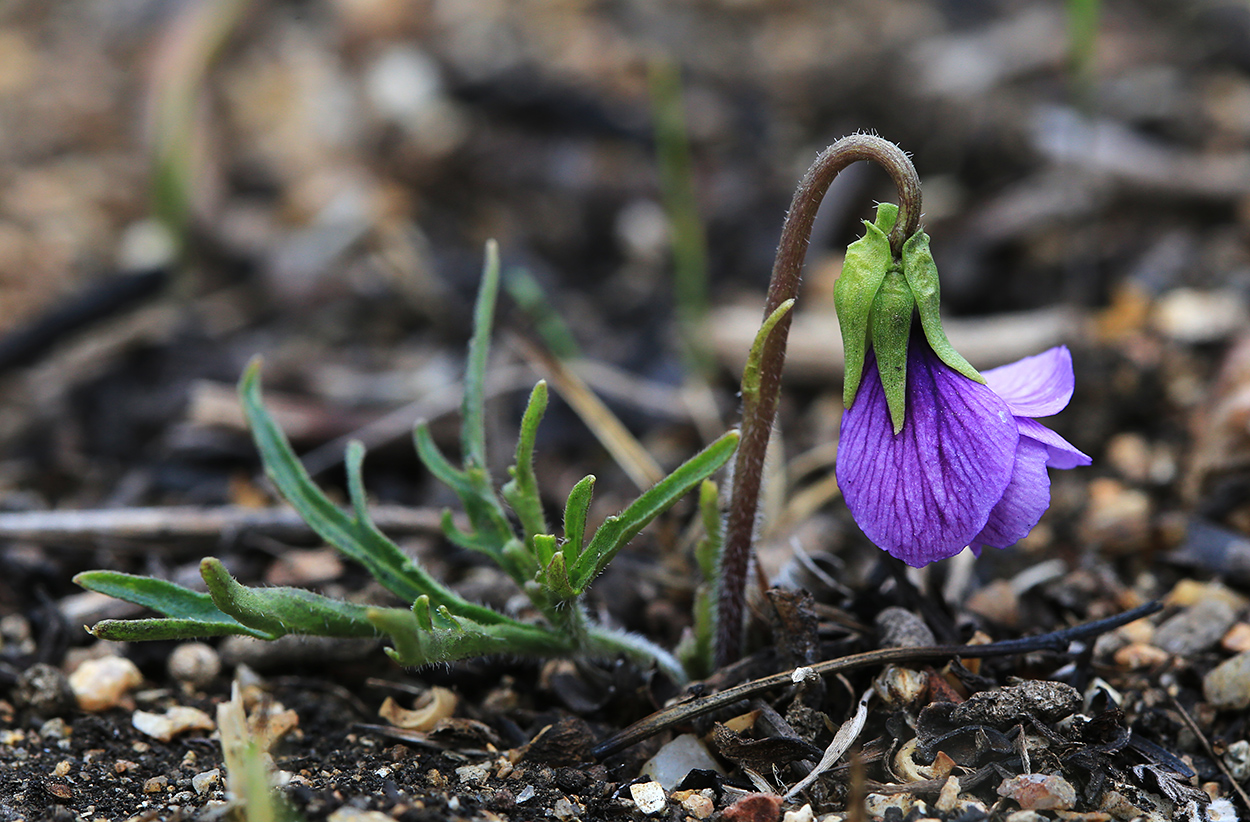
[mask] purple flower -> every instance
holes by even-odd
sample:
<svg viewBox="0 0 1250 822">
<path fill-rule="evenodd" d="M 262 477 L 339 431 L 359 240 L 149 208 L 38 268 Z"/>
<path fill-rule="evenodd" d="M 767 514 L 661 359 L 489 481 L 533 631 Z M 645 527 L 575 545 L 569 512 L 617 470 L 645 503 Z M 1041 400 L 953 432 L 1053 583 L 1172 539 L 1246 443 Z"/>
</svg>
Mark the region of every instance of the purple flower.
<svg viewBox="0 0 1250 822">
<path fill-rule="evenodd" d="M 921 333 L 912 333 L 908 347 L 906 385 L 906 418 L 896 436 L 873 353 L 867 355 L 863 382 L 851 407 L 844 413 L 836 470 L 839 485 L 854 519 L 872 542 L 915 568 L 957 554 L 970 544 L 977 554 L 982 546 L 1006 548 L 1027 535 L 1049 505 L 1048 467 L 1065 469 L 1090 464 L 1090 458 L 1032 418 L 1056 414 L 1069 403 L 1074 385 L 1071 353 L 1062 346 L 983 373 L 985 386 L 962 375 L 940 361 Z"/>
</svg>

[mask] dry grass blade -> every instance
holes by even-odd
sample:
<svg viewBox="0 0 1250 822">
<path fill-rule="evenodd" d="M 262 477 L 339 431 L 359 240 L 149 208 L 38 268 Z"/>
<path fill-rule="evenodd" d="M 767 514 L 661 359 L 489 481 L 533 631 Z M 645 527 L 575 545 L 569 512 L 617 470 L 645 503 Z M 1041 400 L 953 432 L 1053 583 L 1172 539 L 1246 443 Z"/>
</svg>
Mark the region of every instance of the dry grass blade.
<svg viewBox="0 0 1250 822">
<path fill-rule="evenodd" d="M 647 451 L 579 376 L 563 362 L 522 338 L 513 338 L 514 343 L 528 362 L 540 373 L 572 408 L 636 486 L 641 490 L 649 489 L 664 477 L 664 472 Z"/>
<path fill-rule="evenodd" d="M 855 714 L 840 727 L 818 764 L 811 772 L 785 794 L 783 798 L 788 800 L 809 786 L 821 775 L 833 767 L 862 731 L 866 722 L 868 713 L 867 706 L 874 692 L 870 689 L 860 697 Z"/>
</svg>

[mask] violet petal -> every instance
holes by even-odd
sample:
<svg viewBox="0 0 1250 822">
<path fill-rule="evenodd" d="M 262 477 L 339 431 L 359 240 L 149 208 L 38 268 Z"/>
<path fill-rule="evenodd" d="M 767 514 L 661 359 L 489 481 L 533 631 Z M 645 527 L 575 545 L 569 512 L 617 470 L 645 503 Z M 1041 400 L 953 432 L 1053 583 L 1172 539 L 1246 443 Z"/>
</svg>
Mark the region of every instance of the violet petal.
<svg viewBox="0 0 1250 822">
<path fill-rule="evenodd" d="M 1036 524 L 1050 504 L 1050 483 L 1046 468 L 1047 448 L 1041 443 L 1022 436 L 1017 446 L 1012 477 L 1002 497 L 994 507 L 985 526 L 973 541 L 978 545 L 1000 548 L 1009 547 L 1025 537 Z"/>
<path fill-rule="evenodd" d="M 1048 454 L 1047 466 L 1059 469 L 1069 469 L 1092 464 L 1092 459 L 1069 443 L 1062 437 L 1042 424 L 1034 420 L 1022 417 L 1017 417 L 1020 435 L 1034 440 L 1046 446 Z"/>
<path fill-rule="evenodd" d="M 838 481 L 852 515 L 870 541 L 914 567 L 957 554 L 982 530 L 1011 477 L 1019 435 L 1007 405 L 987 387 L 956 373 L 935 356 L 922 335 L 913 334 L 908 361 L 906 422 L 899 434 L 895 436 L 875 359 L 871 354 L 866 362 L 863 382 L 853 406 L 845 412 L 836 468 Z"/>
<path fill-rule="evenodd" d="M 1074 389 L 1074 376 L 1071 354 L 1066 346 L 1057 346 L 1037 355 L 1026 357 L 1014 363 L 982 372 L 988 386 L 1006 402 L 1014 416 L 1043 417 L 1058 413 L 1069 403 Z"/>
</svg>

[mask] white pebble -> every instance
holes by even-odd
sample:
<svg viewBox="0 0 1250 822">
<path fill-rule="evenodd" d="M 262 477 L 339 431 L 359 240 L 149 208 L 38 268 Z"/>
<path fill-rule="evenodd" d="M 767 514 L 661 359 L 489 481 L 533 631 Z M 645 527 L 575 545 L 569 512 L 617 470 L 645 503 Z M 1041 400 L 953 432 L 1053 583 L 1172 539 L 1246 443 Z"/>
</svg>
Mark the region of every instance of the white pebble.
<svg viewBox="0 0 1250 822">
<path fill-rule="evenodd" d="M 131 660 L 116 656 L 108 656 L 85 661 L 67 678 L 81 710 L 92 712 L 103 711 L 117 706 L 127 692 L 142 683 L 143 676 Z"/>
<path fill-rule="evenodd" d="M 630 784 L 630 793 L 634 802 L 641 812 L 648 815 L 655 815 L 665 811 L 667 800 L 664 789 L 658 782 L 652 781 Z"/>
</svg>

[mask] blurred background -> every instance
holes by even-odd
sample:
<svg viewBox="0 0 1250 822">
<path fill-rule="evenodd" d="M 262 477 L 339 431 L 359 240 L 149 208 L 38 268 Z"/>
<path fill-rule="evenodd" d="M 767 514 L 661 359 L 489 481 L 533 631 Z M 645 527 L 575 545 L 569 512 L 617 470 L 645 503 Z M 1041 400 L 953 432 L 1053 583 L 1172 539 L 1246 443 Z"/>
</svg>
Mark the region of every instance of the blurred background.
<svg viewBox="0 0 1250 822">
<path fill-rule="evenodd" d="M 796 182 L 817 152 L 840 136 L 865 129 L 897 142 L 915 158 L 956 345 L 983 368 L 1063 342 L 1077 349 L 1078 397 L 1056 427 L 1097 460 L 1093 469 L 1056 476 L 1055 508 L 1024 547 L 1076 560 L 1093 550 L 1133 565 L 1181 544 L 1194 511 L 1235 535 L 1245 524 L 1247 440 L 1237 359 L 1215 380 L 1245 326 L 1250 268 L 1250 6 L 1240 0 L 844 0 L 824 3 L 789 0 L 306 0 L 120 0 L 113 2 L 11 0 L 0 7 L 0 506 L 7 510 L 268 503 L 232 391 L 245 362 L 260 352 L 275 411 L 312 466 L 333 485 L 343 436 L 362 436 L 374 449 L 369 484 L 381 501 L 437 507 L 450 499 L 418 470 L 406 433 L 417 416 L 441 418 L 451 434 L 469 312 L 487 238 L 500 242 L 509 292 L 495 365 L 499 459 L 505 458 L 526 388 L 557 361 L 570 362 L 660 463 L 671 467 L 736 419 L 735 376 L 755 329 L 783 215 Z M 781 431 L 786 476 L 772 517 L 818 552 L 859 540 L 829 481 L 840 409 L 837 329 L 829 300 L 844 248 L 893 188 L 881 171 L 858 163 L 834 183 L 813 236 Z M 587 471 L 599 472 L 605 512 L 632 490 L 603 436 L 593 437 L 570 408 L 557 403 L 545 428 L 539 470 L 556 501 Z M 117 553 L 122 537 L 49 560 L 36 533 L 7 542 L 0 606 L 25 603 L 31 579 L 61 593 L 78 566 L 142 568 L 180 560 Z"/>
</svg>

